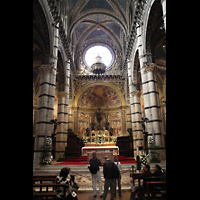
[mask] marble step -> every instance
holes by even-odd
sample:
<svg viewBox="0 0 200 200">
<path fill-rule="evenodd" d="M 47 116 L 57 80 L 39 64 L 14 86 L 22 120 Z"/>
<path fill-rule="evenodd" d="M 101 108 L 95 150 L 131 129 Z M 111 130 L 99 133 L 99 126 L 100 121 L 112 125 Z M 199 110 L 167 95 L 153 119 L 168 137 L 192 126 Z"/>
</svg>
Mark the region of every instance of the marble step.
<svg viewBox="0 0 200 200">
<path fill-rule="evenodd" d="M 33 174 L 55 174 L 59 173 L 62 168 L 68 166 L 66 167 L 70 167 L 71 171 L 78 173 L 88 173 L 89 171 L 88 166 L 90 165 L 88 164 L 84 165 L 45 165 L 33 166 Z M 136 168 L 137 166 L 136 164 L 122 164 L 122 172 L 127 171 L 127 170 L 132 168 L 132 165 Z M 166 171 L 166 162 L 161 162 L 163 163 L 158 163 L 161 167 L 163 169 Z M 150 171 L 153 172 L 154 172 L 154 167 L 156 163 L 151 163 L 150 166 Z M 100 167 L 100 171 L 103 171 L 103 167 Z"/>
</svg>

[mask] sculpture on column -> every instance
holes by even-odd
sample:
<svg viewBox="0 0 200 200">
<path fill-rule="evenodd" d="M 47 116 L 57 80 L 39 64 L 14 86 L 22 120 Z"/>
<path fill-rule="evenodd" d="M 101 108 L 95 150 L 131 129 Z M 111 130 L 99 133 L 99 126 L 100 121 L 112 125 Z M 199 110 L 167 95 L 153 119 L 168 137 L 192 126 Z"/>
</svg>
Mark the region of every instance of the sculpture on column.
<svg viewBox="0 0 200 200">
<path fill-rule="evenodd" d="M 128 128 L 127 130 L 129 133 L 132 139 L 132 128 Z"/>
<path fill-rule="evenodd" d="M 53 136 L 57 134 L 55 133 L 57 128 L 57 125 L 61 123 L 56 121 L 58 120 L 56 119 L 54 120 L 53 118 L 50 122 L 54 125 L 53 134 L 52 133 Z"/>
<path fill-rule="evenodd" d="M 145 128 L 146 130 L 146 125 L 145 127 L 147 120 L 148 122 L 148 118 L 143 118 L 142 116 L 142 122 L 143 132 L 146 132 Z"/>
</svg>

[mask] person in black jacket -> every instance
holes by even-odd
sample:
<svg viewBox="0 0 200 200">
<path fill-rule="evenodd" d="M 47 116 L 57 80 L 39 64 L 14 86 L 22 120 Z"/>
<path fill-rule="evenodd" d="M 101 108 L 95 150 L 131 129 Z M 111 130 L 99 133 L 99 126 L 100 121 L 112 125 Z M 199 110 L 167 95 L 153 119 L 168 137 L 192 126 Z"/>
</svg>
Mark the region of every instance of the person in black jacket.
<svg viewBox="0 0 200 200">
<path fill-rule="evenodd" d="M 102 184 L 100 172 L 99 166 L 101 166 L 101 162 L 100 161 L 96 156 L 96 152 L 94 152 L 92 153 L 93 157 L 93 158 L 90 159 L 90 166 L 93 165 L 95 165 L 97 169 L 97 173 L 93 174 L 92 173 L 92 178 L 93 192 L 95 198 L 97 196 L 96 187 L 96 179 L 97 179 L 99 187 L 100 197 L 103 197 Z"/>
<path fill-rule="evenodd" d="M 151 177 L 152 175 L 152 173 L 150 171 L 150 166 L 147 164 L 143 166 L 143 170 L 144 172 L 140 175 L 134 176 L 131 181 L 133 184 L 134 178 L 136 179 L 138 178 Z M 138 191 L 139 187 L 140 186 L 136 186 L 134 190 L 134 191 L 131 192 L 130 200 L 135 200 L 135 193 Z M 144 180 L 142 185 L 140 185 L 141 189 L 142 190 L 146 190 L 146 181 Z M 144 199 L 143 197 L 142 195 L 142 199 Z"/>
<path fill-rule="evenodd" d="M 154 170 L 154 174 L 153 172 L 152 176 L 162 176 L 162 174 L 161 167 L 159 165 L 155 165 Z"/>
<path fill-rule="evenodd" d="M 105 156 L 105 160 L 106 160 L 103 166 L 103 172 L 105 180 L 104 187 L 104 191 L 103 200 L 106 200 L 108 189 L 110 186 L 111 194 L 111 199 L 109 200 L 114 200 L 114 194 L 115 182 L 115 178 L 112 178 L 113 164 L 115 165 L 114 162 L 111 161 L 108 157 L 109 156 Z"/>
</svg>

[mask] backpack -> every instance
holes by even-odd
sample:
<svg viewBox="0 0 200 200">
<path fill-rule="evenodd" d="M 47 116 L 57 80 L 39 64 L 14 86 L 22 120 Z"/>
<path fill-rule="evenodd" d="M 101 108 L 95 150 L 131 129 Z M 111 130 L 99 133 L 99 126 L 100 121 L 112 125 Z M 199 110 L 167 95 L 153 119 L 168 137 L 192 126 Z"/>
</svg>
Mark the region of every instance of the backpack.
<svg viewBox="0 0 200 200">
<path fill-rule="evenodd" d="M 97 166 L 95 164 L 91 164 L 93 165 L 88 166 L 89 169 L 92 174 L 96 174 L 97 172 Z"/>
<path fill-rule="evenodd" d="M 112 172 L 111 177 L 116 179 L 117 178 L 119 177 L 120 173 L 120 172 L 117 165 L 116 166 L 114 162 L 113 164 L 112 168 Z"/>
<path fill-rule="evenodd" d="M 94 163 L 89 166 L 88 167 L 90 171 L 92 174 L 96 174 L 98 170 L 98 166 L 96 165 L 96 161 L 94 165 Z M 96 160 L 97 160 L 97 159 L 96 158 Z"/>
</svg>

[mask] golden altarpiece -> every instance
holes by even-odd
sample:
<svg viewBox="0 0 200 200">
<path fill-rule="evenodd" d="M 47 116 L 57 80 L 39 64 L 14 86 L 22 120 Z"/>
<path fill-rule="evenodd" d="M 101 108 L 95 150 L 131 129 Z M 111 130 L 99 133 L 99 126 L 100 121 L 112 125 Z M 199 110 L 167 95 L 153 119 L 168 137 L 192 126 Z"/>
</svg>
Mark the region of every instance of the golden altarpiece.
<svg viewBox="0 0 200 200">
<path fill-rule="evenodd" d="M 94 84 L 89 84 L 81 90 L 79 92 L 76 96 L 74 103 L 74 130 L 78 137 L 82 138 L 85 146 L 82 149 L 82 155 L 87 155 L 87 153 L 92 151 L 101 152 L 111 152 L 115 155 L 119 154 L 119 148 L 116 146 L 117 138 L 126 134 L 126 116 L 125 109 L 126 109 L 124 97 L 121 91 L 116 87 L 112 84 L 103 82 L 98 82 Z"/>
</svg>

